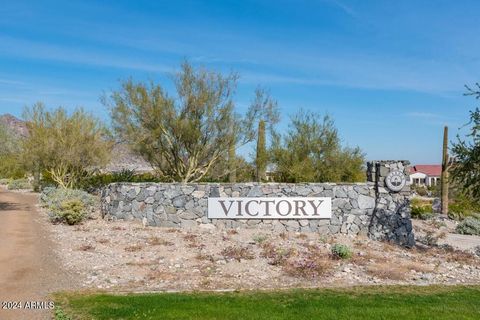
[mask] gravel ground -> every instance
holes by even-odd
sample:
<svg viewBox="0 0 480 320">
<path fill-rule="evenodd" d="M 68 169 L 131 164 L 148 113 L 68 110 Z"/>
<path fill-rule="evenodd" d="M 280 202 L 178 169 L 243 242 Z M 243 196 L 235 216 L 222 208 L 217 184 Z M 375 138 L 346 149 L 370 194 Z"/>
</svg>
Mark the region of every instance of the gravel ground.
<svg viewBox="0 0 480 320">
<path fill-rule="evenodd" d="M 416 248 L 406 249 L 386 243 L 373 241 L 367 238 L 354 238 L 347 236 L 325 236 L 314 233 L 275 233 L 251 229 L 235 230 L 220 230 L 211 225 L 185 230 L 154 227 L 143 227 L 141 223 L 129 221 L 106 221 L 97 216 L 78 226 L 50 225 L 50 229 L 57 244 L 57 250 L 65 268 L 76 273 L 84 288 L 124 291 L 217 290 L 304 287 L 323 287 L 384 284 L 467 284 L 480 283 L 480 259 L 468 251 L 419 244 Z M 443 237 L 442 233 L 450 231 L 448 227 L 439 227 L 434 222 L 423 222 L 416 223 L 421 238 L 425 235 L 425 230 L 435 230 L 433 237 Z M 353 250 L 353 256 L 349 259 L 337 259 L 331 255 L 331 246 L 336 243 L 346 244 Z"/>
</svg>

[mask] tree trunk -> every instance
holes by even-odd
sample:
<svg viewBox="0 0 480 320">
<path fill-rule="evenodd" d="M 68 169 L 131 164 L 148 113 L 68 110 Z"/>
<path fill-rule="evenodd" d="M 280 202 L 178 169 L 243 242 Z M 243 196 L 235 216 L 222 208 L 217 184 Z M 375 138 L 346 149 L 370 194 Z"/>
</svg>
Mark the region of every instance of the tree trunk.
<svg viewBox="0 0 480 320">
<path fill-rule="evenodd" d="M 446 125 L 444 128 L 443 142 L 442 159 L 441 185 L 441 213 L 447 216 L 448 212 L 448 208 L 449 194 L 448 196 L 449 188 L 449 181 L 448 168 L 449 164 L 448 145 L 448 128 Z"/>
<path fill-rule="evenodd" d="M 266 172 L 267 158 L 265 132 L 265 121 L 261 120 L 259 123 L 258 132 L 257 144 L 256 157 L 256 182 L 260 182 L 266 178 Z"/>
</svg>

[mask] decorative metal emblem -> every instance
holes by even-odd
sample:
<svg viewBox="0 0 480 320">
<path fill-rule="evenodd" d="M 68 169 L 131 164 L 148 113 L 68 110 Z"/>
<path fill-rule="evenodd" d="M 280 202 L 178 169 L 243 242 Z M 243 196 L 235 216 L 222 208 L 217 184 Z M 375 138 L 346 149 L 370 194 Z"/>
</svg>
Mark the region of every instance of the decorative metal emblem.
<svg viewBox="0 0 480 320">
<path fill-rule="evenodd" d="M 399 170 L 395 170 L 390 172 L 387 176 L 385 180 L 386 185 L 391 191 L 396 192 L 401 191 L 406 184 L 406 178 L 403 172 Z"/>
</svg>

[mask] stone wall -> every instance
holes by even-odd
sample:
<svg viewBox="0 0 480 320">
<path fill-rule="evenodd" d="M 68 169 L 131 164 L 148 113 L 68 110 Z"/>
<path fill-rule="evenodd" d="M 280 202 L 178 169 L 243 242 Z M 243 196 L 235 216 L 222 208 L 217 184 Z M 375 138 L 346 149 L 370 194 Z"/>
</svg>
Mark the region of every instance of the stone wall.
<svg viewBox="0 0 480 320">
<path fill-rule="evenodd" d="M 306 231 L 333 234 L 339 233 L 355 235 L 362 234 L 378 239 L 384 239 L 411 246 L 414 242 L 409 213 L 408 190 L 393 194 L 384 187 L 384 178 L 390 169 L 406 169 L 402 162 L 378 162 L 368 164 L 369 182 L 353 184 L 309 183 L 294 184 L 274 183 L 261 184 L 253 183 L 219 184 L 215 183 L 201 184 L 159 183 L 113 183 L 101 191 L 102 215 L 127 220 L 146 220 L 151 226 L 190 228 L 196 226 L 226 228 L 253 228 L 277 231 Z M 207 203 L 209 197 L 290 197 L 288 196 L 311 197 L 332 197 L 332 219 L 306 219 L 302 220 L 288 219 L 283 220 L 207 219 Z"/>
</svg>

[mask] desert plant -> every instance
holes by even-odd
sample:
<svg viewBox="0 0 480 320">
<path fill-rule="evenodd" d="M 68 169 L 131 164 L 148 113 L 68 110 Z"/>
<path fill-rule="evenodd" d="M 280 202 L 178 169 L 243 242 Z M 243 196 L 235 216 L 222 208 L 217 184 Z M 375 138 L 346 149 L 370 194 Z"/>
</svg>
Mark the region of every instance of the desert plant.
<svg viewBox="0 0 480 320">
<path fill-rule="evenodd" d="M 230 246 L 222 250 L 222 255 L 227 259 L 235 260 L 240 261 L 241 259 L 248 260 L 254 259 L 255 257 L 253 253 L 250 248 L 246 247 L 234 246 Z"/>
<path fill-rule="evenodd" d="M 66 189 L 49 187 L 43 190 L 40 196 L 40 200 L 42 204 L 48 211 L 52 222 L 57 223 L 64 222 L 68 224 L 77 224 L 86 218 L 95 209 L 96 201 L 95 197 L 82 190 Z"/>
<path fill-rule="evenodd" d="M 264 242 L 268 239 L 268 236 L 264 234 L 258 234 L 253 236 L 253 241 L 258 244 L 262 244 Z"/>
<path fill-rule="evenodd" d="M 275 136 L 272 143 L 272 151 L 273 163 L 276 168 L 275 181 L 284 182 L 356 182 L 364 180 L 364 155 L 360 149 L 343 146 L 337 129 L 331 117 L 327 115 L 323 117 L 315 113 L 301 111 L 291 118 L 291 124 L 287 133 L 282 136 Z"/>
<path fill-rule="evenodd" d="M 327 255 L 323 255 L 317 252 L 311 251 L 309 250 L 308 252 L 293 256 L 284 262 L 283 269 L 288 275 L 298 277 L 310 278 L 314 278 L 322 275 L 329 271 L 332 265 L 332 261 L 328 257 Z"/>
<path fill-rule="evenodd" d="M 108 161 L 112 144 L 108 137 L 108 132 L 105 126 L 96 118 L 81 109 L 75 110 L 70 116 L 64 108 L 58 108 L 51 112 L 46 110 L 43 104 L 37 103 L 32 107 L 26 109 L 24 116 L 30 135 L 22 141 L 22 158 L 26 167 L 38 178 L 39 172 L 47 171 L 54 182 L 62 188 L 70 188 L 77 187 L 79 182 L 86 176 L 90 175 L 99 167 L 105 165 Z"/>
<path fill-rule="evenodd" d="M 351 249 L 346 245 L 342 244 L 334 244 L 331 248 L 331 253 L 334 258 L 339 259 L 347 259 L 351 258 L 353 253 Z"/>
<path fill-rule="evenodd" d="M 32 185 L 30 183 L 27 179 L 14 179 L 16 180 L 12 180 L 8 183 L 7 188 L 10 190 L 21 190 L 32 189 Z"/>
<path fill-rule="evenodd" d="M 87 213 L 84 204 L 78 199 L 71 199 L 73 200 L 68 200 L 62 203 L 59 208 L 54 214 L 61 220 L 65 221 L 67 224 L 72 225 L 77 224 L 82 221 Z"/>
<path fill-rule="evenodd" d="M 0 179 L 0 185 L 7 185 L 14 179 L 7 178 L 4 178 Z"/>
<path fill-rule="evenodd" d="M 289 248 L 280 248 L 276 246 L 271 243 L 265 243 L 262 247 L 263 250 L 261 255 L 269 260 L 268 263 L 271 265 L 284 265 L 287 260 L 294 255 L 295 251 L 293 249 Z"/>
<path fill-rule="evenodd" d="M 420 219 L 422 220 L 426 220 L 431 218 L 435 216 L 434 212 L 433 214 L 432 206 L 431 202 L 427 201 L 423 201 L 417 198 L 413 198 L 411 202 L 411 214 L 412 218 Z"/>
<path fill-rule="evenodd" d="M 456 228 L 456 232 L 460 234 L 473 235 L 480 235 L 480 219 L 479 219 L 472 217 L 468 217 L 458 224 Z"/>
</svg>

